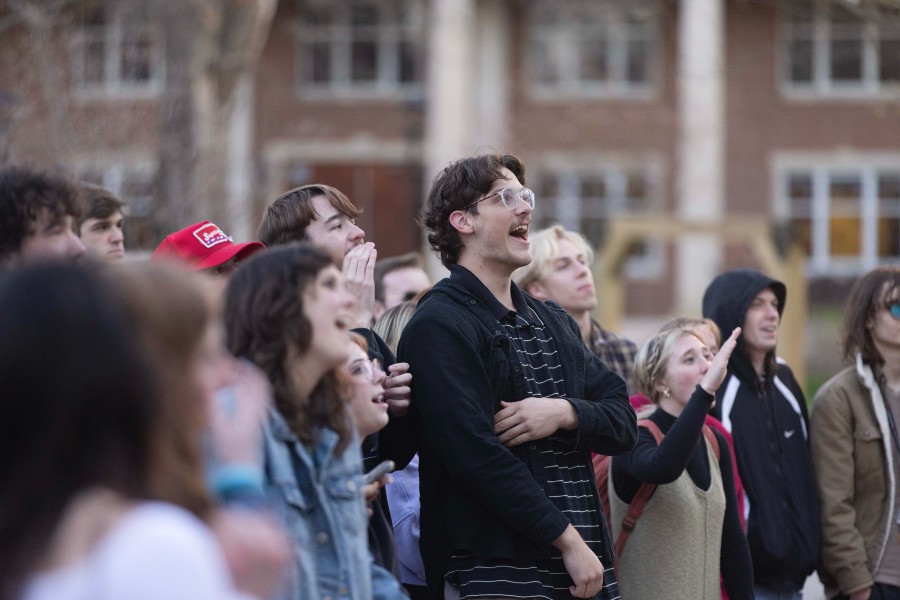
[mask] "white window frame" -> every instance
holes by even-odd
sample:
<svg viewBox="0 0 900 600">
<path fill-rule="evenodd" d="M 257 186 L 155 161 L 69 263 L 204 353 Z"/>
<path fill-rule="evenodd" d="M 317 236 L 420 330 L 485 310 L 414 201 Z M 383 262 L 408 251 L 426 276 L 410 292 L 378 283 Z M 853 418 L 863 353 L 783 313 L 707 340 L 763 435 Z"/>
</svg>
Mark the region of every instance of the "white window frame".
<svg viewBox="0 0 900 600">
<path fill-rule="evenodd" d="M 165 78 L 165 64 L 162 34 L 156 24 L 148 22 L 146 17 L 135 23 L 127 23 L 125 12 L 129 6 L 108 1 L 105 5 L 105 22 L 101 25 L 79 25 L 72 35 L 72 81 L 78 97 L 82 99 L 103 98 L 133 99 L 158 96 L 163 89 Z M 123 42 L 127 29 L 132 27 L 146 28 L 151 40 L 151 75 L 147 81 L 135 81 L 123 78 L 120 72 Z M 103 79 L 98 82 L 89 82 L 84 80 L 82 74 L 86 66 L 85 46 L 91 39 L 102 38 L 104 52 Z"/>
<path fill-rule="evenodd" d="M 660 49 L 662 45 L 659 9 L 653 3 L 612 0 L 576 0 L 577 4 L 593 12 L 597 19 L 585 23 L 568 11 L 573 5 L 552 0 L 536 0 L 548 4 L 556 13 L 556 23 L 542 23 L 534 12 L 533 4 L 526 20 L 524 57 L 533 57 L 537 43 L 544 43 L 551 51 L 559 78 L 554 82 L 542 82 L 532 74 L 528 77 L 527 87 L 532 100 L 553 101 L 563 98 L 585 98 L 596 99 L 611 98 L 650 101 L 657 97 L 659 64 L 661 59 Z M 601 81 L 584 79 L 580 76 L 578 44 L 582 34 L 593 33 L 606 39 L 608 78 Z M 634 39 L 643 39 L 647 47 L 645 60 L 646 81 L 632 82 L 627 80 L 627 44 Z M 649 12 L 645 32 L 638 34 L 632 31 L 625 14 L 629 9 Z M 524 61 L 526 73 L 531 60 Z"/>
<path fill-rule="evenodd" d="M 413 100 L 422 99 L 424 91 L 425 47 L 424 43 L 425 7 L 421 0 L 401 0 L 402 8 L 397 6 L 397 0 L 351 0 L 347 2 L 333 2 L 329 0 L 306 0 L 307 4 L 325 6 L 334 11 L 335 20 L 330 26 L 306 25 L 300 17 L 294 27 L 295 41 L 294 54 L 296 66 L 294 81 L 297 95 L 307 99 L 366 99 Z M 352 56 L 351 51 L 352 36 L 351 9 L 355 4 L 375 4 L 383 16 L 388 10 L 401 17 L 408 10 L 418 10 L 418 24 L 408 25 L 401 22 L 384 23 L 379 21 L 376 35 L 378 50 L 376 61 L 377 76 L 373 82 L 351 81 Z M 304 79 L 304 73 L 313 67 L 309 64 L 311 57 L 303 48 L 310 41 L 329 43 L 331 79 L 323 82 L 315 82 Z M 420 80 L 411 82 L 400 82 L 400 40 L 417 45 L 420 62 L 419 67 Z"/>
<path fill-rule="evenodd" d="M 900 84 L 881 83 L 880 78 L 880 44 L 882 40 L 900 41 L 900 17 L 887 25 L 872 15 L 862 16 L 862 78 L 859 82 L 835 81 L 830 77 L 831 41 L 845 37 L 833 31 L 834 26 L 829 20 L 831 8 L 836 0 L 813 0 L 813 22 L 808 25 L 799 25 L 792 23 L 786 14 L 781 21 L 779 39 L 779 63 L 778 74 L 780 91 L 786 99 L 805 101 L 844 99 L 852 100 L 896 98 L 900 93 Z M 799 29 L 798 35 L 812 40 L 812 82 L 795 82 L 791 80 L 791 66 L 790 43 L 794 38 L 794 29 Z M 845 1 L 841 6 L 848 9 L 864 10 Z"/>
<path fill-rule="evenodd" d="M 810 212 L 811 253 L 807 260 L 806 273 L 811 278 L 859 276 L 875 267 L 885 265 L 900 265 L 900 257 L 891 259 L 878 256 L 879 197 L 878 192 L 878 179 L 881 174 L 887 173 L 900 175 L 900 153 L 858 155 L 802 154 L 777 154 L 772 161 L 774 210 L 775 220 L 783 223 L 792 221 L 789 191 L 789 175 L 800 173 L 811 175 L 812 193 Z M 856 257 L 832 257 L 830 251 L 830 241 L 832 213 L 829 186 L 833 177 L 849 174 L 860 179 L 860 255 Z M 900 220 L 900 205 L 895 218 Z"/>
<path fill-rule="evenodd" d="M 538 194 L 536 200 L 536 212 L 541 220 L 558 223 L 568 229 L 581 232 L 581 220 L 586 217 L 605 221 L 621 216 L 657 215 L 662 209 L 663 177 L 662 162 L 656 158 L 643 161 L 623 159 L 598 159 L 587 164 L 582 156 L 578 161 L 556 160 L 547 160 L 529 168 L 534 175 L 529 178 L 529 185 L 539 190 L 543 173 L 551 173 L 557 178 L 559 194 L 555 199 L 557 211 L 548 218 L 542 211 L 544 207 L 552 205 Z M 646 253 L 639 257 L 631 256 L 624 261 L 623 272 L 626 278 L 636 280 L 652 280 L 660 277 L 664 274 L 665 256 L 664 243 L 647 237 L 644 241 Z M 591 207 L 583 201 L 580 192 L 582 179 L 599 177 L 604 180 L 609 205 L 605 207 Z M 643 173 L 646 192 L 646 208 L 640 212 L 630 211 L 626 205 L 628 174 Z M 589 243 L 598 250 L 597 240 L 589 239 Z"/>
</svg>

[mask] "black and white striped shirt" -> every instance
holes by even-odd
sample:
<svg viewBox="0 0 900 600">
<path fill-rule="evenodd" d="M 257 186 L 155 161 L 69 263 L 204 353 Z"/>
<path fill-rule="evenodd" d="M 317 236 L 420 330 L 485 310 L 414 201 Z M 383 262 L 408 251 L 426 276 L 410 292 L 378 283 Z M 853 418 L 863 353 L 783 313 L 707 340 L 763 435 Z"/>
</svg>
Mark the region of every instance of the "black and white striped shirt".
<svg viewBox="0 0 900 600">
<path fill-rule="evenodd" d="M 460 599 L 486 597 L 570 599 L 569 588 L 573 583 L 565 568 L 561 555 L 551 546 L 552 557 L 528 563 L 506 559 L 490 559 L 468 555 L 452 556 L 446 576 L 460 588 Z M 520 290 L 512 283 L 513 302 L 517 310 L 509 311 L 470 273 L 465 273 L 461 280 L 468 291 L 480 299 L 497 317 L 516 354 L 530 397 L 557 398 L 567 396 L 556 344 L 536 313 L 528 307 Z M 545 492 L 554 505 L 566 516 L 596 555 L 601 556 L 601 529 L 594 492 L 595 483 L 592 471 L 587 468 L 582 451 L 575 450 L 556 433 L 544 439 L 530 442 L 540 458 L 528 467 L 535 475 L 538 468 L 543 470 L 541 479 L 546 480 Z M 620 598 L 612 564 L 605 564 L 604 587 L 595 598 L 612 600 Z"/>
</svg>

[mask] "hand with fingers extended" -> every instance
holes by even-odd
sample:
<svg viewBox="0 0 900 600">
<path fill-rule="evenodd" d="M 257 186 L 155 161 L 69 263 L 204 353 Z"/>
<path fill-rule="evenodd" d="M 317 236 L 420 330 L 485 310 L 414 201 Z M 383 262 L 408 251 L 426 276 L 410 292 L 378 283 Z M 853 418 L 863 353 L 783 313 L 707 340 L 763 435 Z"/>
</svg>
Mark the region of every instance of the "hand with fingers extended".
<svg viewBox="0 0 900 600">
<path fill-rule="evenodd" d="M 357 300 L 357 311 L 355 327 L 367 328 L 371 326 L 375 303 L 374 269 L 377 256 L 377 252 L 373 243 L 367 242 L 356 246 L 345 255 L 343 262 L 342 270 L 348 287 Z"/>
<path fill-rule="evenodd" d="M 505 446 L 509 447 L 548 437 L 560 429 L 574 429 L 578 422 L 574 407 L 563 398 L 543 398 L 529 397 L 516 402 L 501 401 L 501 409 L 494 416 L 494 432 Z"/>
<path fill-rule="evenodd" d="M 596 554 L 589 548 L 575 528 L 570 524 L 563 533 L 552 543 L 562 554 L 563 562 L 567 572 L 573 581 L 573 585 L 569 587 L 569 591 L 572 596 L 579 598 L 590 598 L 599 593 L 603 586 L 604 568 Z"/>
<path fill-rule="evenodd" d="M 732 332 L 730 336 L 722 345 L 718 353 L 713 358 L 705 375 L 700 385 L 707 393 L 714 395 L 723 381 L 727 372 L 728 362 L 732 353 L 736 346 L 737 340 L 741 333 L 741 327 L 736 327 Z"/>
<path fill-rule="evenodd" d="M 404 416 L 408 412 L 411 400 L 411 389 L 412 375 L 409 371 L 409 364 L 405 362 L 391 364 L 388 368 L 389 376 L 382 384 L 384 389 L 383 397 L 389 406 L 389 413 L 393 416 Z"/>
</svg>

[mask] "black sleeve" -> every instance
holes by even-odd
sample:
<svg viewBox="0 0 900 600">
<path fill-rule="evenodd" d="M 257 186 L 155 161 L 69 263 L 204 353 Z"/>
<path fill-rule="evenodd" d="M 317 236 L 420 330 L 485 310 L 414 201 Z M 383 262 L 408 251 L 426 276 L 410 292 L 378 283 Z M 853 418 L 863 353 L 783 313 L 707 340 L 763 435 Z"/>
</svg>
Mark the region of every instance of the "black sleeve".
<svg viewBox="0 0 900 600">
<path fill-rule="evenodd" d="M 367 456 L 366 463 L 368 468 L 384 460 L 394 460 L 396 470 L 404 468 L 416 453 L 418 449 L 417 440 L 413 425 L 413 421 L 409 412 L 400 418 L 391 414 L 388 424 L 380 431 L 367 437 L 363 444 L 363 449 Z M 377 358 L 386 372 L 388 367 L 397 362 L 393 353 L 385 342 L 372 329 L 354 329 L 353 331 L 366 338 L 368 346 L 368 354 L 370 359 Z"/>
<path fill-rule="evenodd" d="M 727 441 L 721 433 L 713 430 L 719 442 L 720 458 L 719 462 L 726 501 L 726 509 L 724 519 L 721 546 L 720 569 L 729 598 L 735 600 L 752 599 L 754 596 L 752 566 L 748 544 L 740 524 L 739 509 L 736 495 L 731 453 Z"/>
<path fill-rule="evenodd" d="M 640 483 L 666 484 L 675 481 L 684 471 L 701 435 L 702 427 L 707 413 L 713 400 L 713 396 L 707 393 L 698 385 L 687 405 L 666 434 L 658 447 L 651 432 L 645 428 L 641 428 L 636 446 L 629 452 L 613 457 L 612 466 L 612 475 L 616 492 L 623 501 L 630 502 Z"/>
<path fill-rule="evenodd" d="M 459 489 L 512 530 L 541 544 L 551 544 L 570 524 L 569 520 L 549 499 L 524 463 L 500 442 L 494 431 L 494 396 L 491 382 L 480 352 L 477 327 L 467 315 L 453 313 L 445 304 L 421 305 L 403 332 L 398 349 L 399 358 L 410 363 L 416 400 L 414 412 L 418 416 L 424 446 L 447 472 L 448 485 Z"/>
</svg>

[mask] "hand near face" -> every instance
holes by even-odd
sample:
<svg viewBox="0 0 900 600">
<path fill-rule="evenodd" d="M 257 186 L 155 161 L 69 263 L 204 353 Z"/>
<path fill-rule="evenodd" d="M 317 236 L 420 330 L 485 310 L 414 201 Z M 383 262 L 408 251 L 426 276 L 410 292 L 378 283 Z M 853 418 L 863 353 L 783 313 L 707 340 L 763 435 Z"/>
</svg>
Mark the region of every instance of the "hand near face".
<svg viewBox="0 0 900 600">
<path fill-rule="evenodd" d="M 548 437 L 559 429 L 573 429 L 577 424 L 577 415 L 573 406 L 563 398 L 541 398 L 529 397 L 517 402 L 501 402 L 501 410 L 494 415 L 494 432 L 505 446 L 509 447 Z"/>
<path fill-rule="evenodd" d="M 383 397 L 389 405 L 389 413 L 394 416 L 404 416 L 408 411 L 411 399 L 411 387 L 412 376 L 409 372 L 409 364 L 404 362 L 402 363 L 395 363 L 388 368 L 389 376 L 382 384 L 384 389 Z"/>
<path fill-rule="evenodd" d="M 710 364 L 708 369 L 700 384 L 703 389 L 708 393 L 714 395 L 724 380 L 727 370 L 727 366 L 731 355 L 737 344 L 737 339 L 741 333 L 741 328 L 737 327 L 733 331 L 731 335 L 722 345 L 719 351 L 715 356 Z"/>
<path fill-rule="evenodd" d="M 377 256 L 377 252 L 373 243 L 367 242 L 353 247 L 344 257 L 342 270 L 348 287 L 357 300 L 357 313 L 354 327 L 368 328 L 371 324 L 375 303 L 374 269 Z"/>
</svg>

